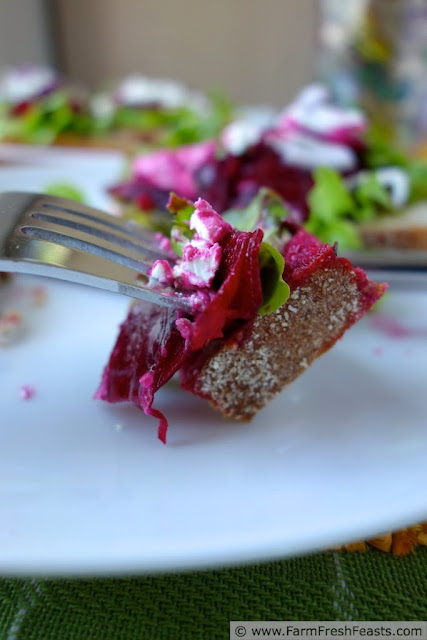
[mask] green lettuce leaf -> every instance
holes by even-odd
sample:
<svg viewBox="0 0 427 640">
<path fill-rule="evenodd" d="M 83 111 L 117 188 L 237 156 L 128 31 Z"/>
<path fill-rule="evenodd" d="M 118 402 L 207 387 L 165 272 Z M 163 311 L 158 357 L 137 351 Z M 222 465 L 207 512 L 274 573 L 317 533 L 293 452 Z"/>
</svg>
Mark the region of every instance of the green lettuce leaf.
<svg viewBox="0 0 427 640">
<path fill-rule="evenodd" d="M 273 233 L 278 237 L 279 223 L 288 214 L 280 197 L 268 189 L 262 189 L 259 193 L 247 207 L 241 210 L 230 210 L 222 216 L 239 231 L 253 231 L 257 228 L 267 229 L 263 236 L 273 239 Z M 283 281 L 284 259 L 280 252 L 270 243 L 262 241 L 259 256 L 260 274 L 263 293 L 263 302 L 258 312 L 259 316 L 274 312 L 288 299 L 290 292 L 289 286 Z M 194 233 L 189 227 L 189 221 L 194 209 L 193 203 L 172 193 L 169 200 L 168 209 L 173 215 L 174 219 L 170 236 L 172 248 L 178 256 L 182 257 L 183 246 L 193 237 Z"/>
<path fill-rule="evenodd" d="M 427 163 L 420 160 L 412 160 L 406 168 L 410 182 L 410 189 L 409 202 L 412 203 L 418 202 L 427 199 Z"/>
<path fill-rule="evenodd" d="M 75 110 L 72 105 L 71 97 L 65 90 L 58 90 L 31 103 L 23 113 L 16 115 L 3 111 L 0 127 L 0 135 L 4 138 L 38 144 L 48 144 L 53 142 L 60 133 L 71 133 L 79 135 L 88 135 L 94 130 L 94 120 L 86 110 Z"/>
<path fill-rule="evenodd" d="M 341 176 L 335 170 L 325 167 L 320 167 L 315 170 L 313 175 L 314 179 L 314 186 L 311 190 L 308 196 L 308 202 L 310 209 L 310 215 L 314 216 L 317 220 L 327 223 L 333 222 L 335 219 L 349 215 L 354 211 L 354 202 L 350 194 L 349 190 Z"/>
<path fill-rule="evenodd" d="M 171 245 L 173 251 L 180 257 L 182 257 L 184 246 L 191 240 L 194 235 L 194 231 L 189 228 L 189 221 L 195 209 L 194 204 L 185 198 L 183 198 L 172 192 L 170 196 L 167 208 L 174 216 L 172 226 L 170 233 Z"/>
<path fill-rule="evenodd" d="M 172 108 L 153 108 L 137 109 L 126 106 L 119 106 L 112 119 L 104 123 L 104 128 L 121 128 L 139 131 L 144 134 L 155 134 L 154 142 L 156 146 L 169 147 L 174 147 L 197 142 L 218 136 L 227 123 L 231 121 L 234 110 L 231 104 L 223 94 L 212 91 L 208 97 L 208 107 L 205 114 L 193 109 L 191 105 Z"/>
<path fill-rule="evenodd" d="M 361 242 L 351 220 L 356 208 L 355 202 L 342 177 L 335 170 L 325 167 L 320 167 L 314 171 L 314 185 L 308 196 L 309 212 L 309 218 L 305 225 L 306 230 L 328 244 L 339 242 L 340 246 L 353 249 L 360 248 Z"/>
<path fill-rule="evenodd" d="M 353 194 L 355 200 L 356 206 L 353 211 L 352 216 L 355 221 L 360 222 L 364 222 L 375 218 L 385 212 L 390 213 L 395 209 L 389 193 L 380 183 L 374 173 L 370 173 L 355 188 Z"/>
<path fill-rule="evenodd" d="M 262 228 L 264 235 L 264 240 L 272 243 L 276 242 L 280 245 L 280 232 L 282 224 L 289 214 L 289 212 L 280 196 L 270 189 L 266 188 L 261 188 L 253 199 L 246 207 L 239 209 L 231 209 L 225 212 L 223 216 L 227 221 L 240 231 L 253 231 L 257 228 Z"/>
<path fill-rule="evenodd" d="M 390 142 L 389 138 L 376 128 L 371 127 L 366 136 L 366 140 L 367 148 L 363 157 L 366 165 L 368 169 L 376 169 L 388 166 L 406 167 L 408 162 L 408 158 L 403 152 Z"/>
<path fill-rule="evenodd" d="M 283 273 L 285 262 L 281 253 L 271 245 L 262 241 L 259 256 L 260 272 L 263 295 L 263 303 L 258 311 L 258 315 L 265 315 L 273 312 L 283 305 L 290 295 L 290 290 L 289 286 L 283 279 Z"/>
<path fill-rule="evenodd" d="M 262 187 L 247 207 L 240 209 L 234 209 L 226 212 L 222 215 L 227 221 L 240 231 L 253 231 L 260 227 L 264 233 L 264 241 L 262 242 L 259 256 L 261 280 L 263 293 L 263 303 L 258 312 L 259 316 L 274 312 L 288 299 L 290 292 L 288 284 L 283 280 L 284 258 L 274 245 L 281 246 L 281 225 L 290 213 L 282 200 L 273 190 Z"/>
<path fill-rule="evenodd" d="M 412 157 L 398 148 L 393 144 L 375 131 L 371 130 L 368 135 L 367 140 L 368 148 L 364 155 L 364 159 L 368 168 L 375 169 L 388 166 L 395 166 L 407 171 L 410 183 L 410 188 L 409 203 L 413 203 L 427 199 L 427 162 L 419 158 Z"/>
<path fill-rule="evenodd" d="M 331 168 L 321 167 L 314 171 L 314 185 L 308 196 L 309 212 L 309 218 L 305 225 L 306 230 L 312 233 L 324 242 L 331 244 L 338 242 L 341 248 L 358 249 L 363 246 L 357 230 L 357 224 L 363 222 L 374 219 L 394 210 L 390 195 L 380 183 L 374 173 L 368 174 L 353 188 L 349 187 L 341 175 Z"/>
<path fill-rule="evenodd" d="M 44 188 L 44 192 L 48 195 L 56 196 L 66 198 L 78 202 L 83 203 L 87 200 L 85 196 L 81 189 L 78 188 L 70 183 L 63 182 L 59 183 L 53 183 Z"/>
</svg>

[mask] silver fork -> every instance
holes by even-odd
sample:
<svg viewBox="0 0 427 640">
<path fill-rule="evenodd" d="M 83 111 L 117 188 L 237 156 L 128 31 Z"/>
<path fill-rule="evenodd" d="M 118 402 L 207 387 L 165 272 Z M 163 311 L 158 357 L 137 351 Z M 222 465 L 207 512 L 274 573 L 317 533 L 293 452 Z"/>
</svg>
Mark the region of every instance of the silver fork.
<svg viewBox="0 0 427 640">
<path fill-rule="evenodd" d="M 148 271 L 156 259 L 171 259 L 171 255 L 159 249 L 153 233 L 141 227 L 88 206 L 62 198 L 35 193 L 5 192 L 0 194 L 0 271 L 25 273 L 51 277 L 108 290 L 164 306 L 189 311 L 189 296 L 160 286 L 148 287 Z"/>
</svg>

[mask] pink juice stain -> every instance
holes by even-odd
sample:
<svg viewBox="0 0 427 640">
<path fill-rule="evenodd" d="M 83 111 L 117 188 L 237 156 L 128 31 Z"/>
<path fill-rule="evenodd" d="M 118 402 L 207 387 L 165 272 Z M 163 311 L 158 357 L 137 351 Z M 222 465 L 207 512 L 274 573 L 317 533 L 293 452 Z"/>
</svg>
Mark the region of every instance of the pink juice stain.
<svg viewBox="0 0 427 640">
<path fill-rule="evenodd" d="M 28 384 L 22 384 L 20 390 L 20 398 L 23 400 L 30 400 L 35 397 L 36 393 L 36 389 L 35 386 Z"/>
<path fill-rule="evenodd" d="M 427 328 L 412 328 L 405 325 L 391 316 L 377 312 L 370 320 L 370 326 L 376 330 L 381 332 L 391 339 L 401 339 L 413 337 L 427 337 Z"/>
</svg>

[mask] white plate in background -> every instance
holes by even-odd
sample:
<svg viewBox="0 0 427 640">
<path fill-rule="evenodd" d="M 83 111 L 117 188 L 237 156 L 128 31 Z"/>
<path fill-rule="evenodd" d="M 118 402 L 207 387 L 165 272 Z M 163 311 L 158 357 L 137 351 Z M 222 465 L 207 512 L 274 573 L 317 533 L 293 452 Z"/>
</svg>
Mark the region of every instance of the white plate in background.
<svg viewBox="0 0 427 640">
<path fill-rule="evenodd" d="M 0 354 L 0 574 L 106 574 L 199 568 L 270 559 L 319 550 L 427 519 L 427 292 L 396 292 L 388 296 L 378 316 L 366 317 L 248 425 L 224 420 L 201 400 L 179 390 L 175 381 L 156 395 L 156 405 L 166 413 L 170 423 L 166 447 L 156 439 L 157 422 L 130 405 L 108 405 L 92 399 L 129 301 L 119 296 L 74 285 L 16 277 L 14 292 L 3 297 L 3 305 L 18 304 L 42 281 L 47 291 L 47 303 L 39 308 L 27 307 L 24 334 Z M 115 178 L 103 166 L 90 172 L 57 168 L 0 170 L 0 189 L 39 190 L 60 176 L 83 189 L 94 206 L 109 205 L 103 189 Z M 20 398 L 21 385 L 35 385 L 37 395 L 29 401 Z"/>
</svg>

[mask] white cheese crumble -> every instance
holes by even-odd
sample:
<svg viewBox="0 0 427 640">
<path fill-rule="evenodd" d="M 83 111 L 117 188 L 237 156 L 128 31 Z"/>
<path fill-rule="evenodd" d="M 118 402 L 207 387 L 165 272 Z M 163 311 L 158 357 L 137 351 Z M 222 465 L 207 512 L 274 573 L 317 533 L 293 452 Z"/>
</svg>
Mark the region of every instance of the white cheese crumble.
<svg viewBox="0 0 427 640">
<path fill-rule="evenodd" d="M 56 72 L 48 67 L 38 66 L 31 66 L 27 67 L 11 68 L 5 71 L 0 78 L 0 100 L 12 104 L 18 104 L 33 99 L 51 88 L 58 80 L 58 76 Z"/>
</svg>

